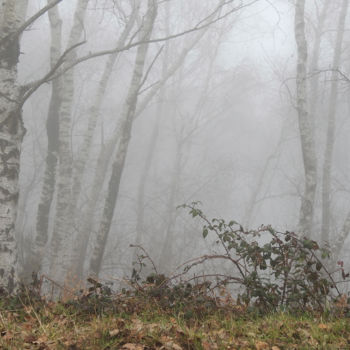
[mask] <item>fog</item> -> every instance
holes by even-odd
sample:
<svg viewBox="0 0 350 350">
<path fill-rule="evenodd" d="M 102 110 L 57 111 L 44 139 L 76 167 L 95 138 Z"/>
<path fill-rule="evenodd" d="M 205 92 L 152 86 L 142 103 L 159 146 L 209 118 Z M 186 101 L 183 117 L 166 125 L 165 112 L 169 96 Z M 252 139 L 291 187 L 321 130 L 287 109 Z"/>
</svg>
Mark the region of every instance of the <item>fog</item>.
<svg viewBox="0 0 350 350">
<path fill-rule="evenodd" d="M 63 1 L 45 12 L 24 31 L 20 39 L 18 82 L 23 88 L 23 124 L 26 130 L 20 149 L 19 200 L 11 204 L 16 210 L 16 237 L 20 277 L 29 280 L 33 272 L 44 275 L 60 284 L 86 280 L 89 275 L 115 282 L 132 275 L 133 264 L 141 250 L 129 246 L 137 245 L 147 252 L 162 273 L 168 274 L 185 261 L 218 249 L 212 237 L 202 238 L 203 220 L 191 217 L 181 205 L 198 201 L 207 218 L 234 219 L 247 230 L 268 224 L 280 231 L 293 231 L 329 246 L 336 259 L 348 260 L 348 238 L 350 229 L 349 48 L 349 15 L 348 0 L 306 0 L 305 14 L 296 7 L 296 1 L 276 0 L 91 0 Z M 28 1 L 26 19 L 30 18 L 52 1 Z M 147 262 L 144 274 L 149 273 L 151 268 Z"/>
</svg>

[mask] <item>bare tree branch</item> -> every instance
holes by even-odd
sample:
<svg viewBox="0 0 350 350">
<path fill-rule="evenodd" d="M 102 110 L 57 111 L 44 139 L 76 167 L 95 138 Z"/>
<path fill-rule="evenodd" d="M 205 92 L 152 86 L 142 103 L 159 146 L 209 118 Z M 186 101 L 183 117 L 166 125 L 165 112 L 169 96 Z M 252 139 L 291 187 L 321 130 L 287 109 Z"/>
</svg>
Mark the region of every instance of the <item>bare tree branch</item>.
<svg viewBox="0 0 350 350">
<path fill-rule="evenodd" d="M 139 95 L 141 89 L 144 85 L 145 84 L 150 73 L 153 67 L 161 53 L 163 51 L 164 45 L 158 50 L 158 51 L 148 68 L 139 87 Z"/>
<path fill-rule="evenodd" d="M 66 58 L 69 53 L 78 47 L 86 43 L 85 40 L 74 45 L 66 50 L 65 51 L 57 61 L 56 63 L 49 72 L 45 74 L 45 76 L 38 80 L 34 82 L 29 83 L 21 87 L 22 95 L 21 102 L 19 102 L 23 105 L 26 100 L 42 85 L 52 80 L 52 77 L 57 71 L 64 63 Z"/>
<path fill-rule="evenodd" d="M 120 52 L 126 51 L 143 44 L 149 44 L 161 42 L 178 38 L 191 33 L 199 31 L 227 17 L 233 13 L 238 11 L 255 3 L 260 0 L 253 0 L 245 5 L 241 5 L 232 9 L 224 14 L 204 24 L 201 24 L 205 21 L 216 14 L 220 8 L 221 8 L 234 0 L 231 0 L 220 5 L 209 15 L 205 17 L 205 19 L 200 20 L 197 25 L 190 29 L 171 35 L 165 37 L 152 39 L 147 41 L 138 41 L 134 43 L 130 42 L 125 46 L 121 48 L 117 47 L 112 49 L 99 51 L 100 52 L 91 53 L 78 59 L 74 62 L 68 66 L 63 69 L 58 75 L 54 75 L 50 80 L 57 78 L 72 68 L 81 63 L 89 60 L 95 58 L 115 53 Z"/>
<path fill-rule="evenodd" d="M 52 8 L 62 1 L 63 0 L 54 0 L 54 1 L 50 3 L 46 6 L 40 10 L 21 25 L 15 32 L 10 34 L 3 38 L 0 42 L 0 46 L 4 44 L 4 42 L 5 42 L 11 38 L 15 38 L 21 35 L 25 30 L 27 28 L 32 24 L 39 18 Z"/>
</svg>

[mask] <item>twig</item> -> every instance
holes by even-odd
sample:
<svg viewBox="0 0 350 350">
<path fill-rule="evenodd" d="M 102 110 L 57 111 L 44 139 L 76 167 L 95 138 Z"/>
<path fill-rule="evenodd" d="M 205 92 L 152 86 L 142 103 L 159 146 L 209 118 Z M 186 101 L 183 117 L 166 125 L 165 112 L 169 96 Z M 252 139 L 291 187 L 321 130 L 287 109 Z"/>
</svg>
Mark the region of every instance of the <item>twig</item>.
<svg viewBox="0 0 350 350">
<path fill-rule="evenodd" d="M 137 248 L 143 251 L 145 255 L 145 259 L 146 257 L 151 263 L 156 274 L 158 275 L 158 272 L 155 264 L 150 256 L 142 246 L 138 245 L 136 245 L 130 244 L 130 247 L 135 248 Z"/>
</svg>

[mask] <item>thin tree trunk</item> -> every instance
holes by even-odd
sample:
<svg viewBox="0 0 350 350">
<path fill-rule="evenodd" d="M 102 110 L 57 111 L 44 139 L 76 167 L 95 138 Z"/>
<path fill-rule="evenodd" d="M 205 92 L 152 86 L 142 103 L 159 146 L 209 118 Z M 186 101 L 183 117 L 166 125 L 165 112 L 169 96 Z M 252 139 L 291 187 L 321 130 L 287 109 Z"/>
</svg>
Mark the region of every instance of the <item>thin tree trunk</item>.
<svg viewBox="0 0 350 350">
<path fill-rule="evenodd" d="M 70 210 L 74 212 L 76 210 L 77 204 L 81 190 L 83 176 L 89 157 L 95 130 L 108 84 L 113 72 L 114 66 L 120 54 L 118 51 L 117 53 L 110 55 L 107 60 L 105 66 L 104 71 L 100 80 L 97 93 L 88 113 L 88 126 L 87 131 L 84 136 L 84 140 L 77 158 L 74 167 L 72 198 L 70 202 Z M 117 47 L 123 47 L 135 23 L 138 7 L 135 7 L 117 43 Z"/>
<path fill-rule="evenodd" d="M 64 84 L 64 91 L 62 91 L 62 96 L 59 125 L 59 165 L 57 181 L 57 195 L 56 214 L 54 222 L 53 234 L 51 240 L 50 275 L 60 281 L 63 277 L 69 265 L 69 256 L 70 250 L 69 248 L 73 234 L 73 219 L 69 204 L 71 197 L 72 162 L 71 143 L 71 116 L 74 97 L 74 70 L 70 69 L 62 78 L 62 84 Z M 69 38 L 68 47 L 70 47 L 78 42 L 83 32 L 83 27 L 86 10 L 89 0 L 79 0 L 77 6 L 74 17 L 74 21 Z M 67 58 L 68 63 L 74 60 L 76 56 L 75 51 L 70 53 L 68 60 Z"/>
<path fill-rule="evenodd" d="M 315 122 L 318 98 L 319 88 L 319 79 L 318 70 L 319 64 L 321 43 L 324 32 L 324 27 L 328 12 L 331 2 L 326 0 L 324 3 L 317 25 L 315 32 L 315 38 L 312 55 L 310 62 L 310 73 L 315 75 L 310 77 L 310 102 L 309 106 L 310 114 L 311 126 L 315 131 L 316 124 Z"/>
<path fill-rule="evenodd" d="M 52 81 L 52 87 L 46 127 L 48 143 L 47 154 L 45 162 L 45 169 L 40 201 L 38 207 L 36 222 L 36 232 L 34 240 L 34 245 L 25 267 L 25 274 L 26 278 L 31 278 L 32 273 L 36 274 L 40 271 L 45 250 L 48 241 L 49 233 L 48 231 L 51 207 L 54 195 L 56 179 L 56 171 L 58 159 L 59 145 L 59 114 L 61 103 L 61 79 L 58 78 Z M 51 67 L 54 67 L 61 54 L 62 34 L 62 23 L 57 6 L 48 11 L 51 30 Z"/>
<path fill-rule="evenodd" d="M 305 34 L 305 21 L 304 17 L 305 7 L 305 0 L 297 0 L 295 14 L 295 37 L 297 45 L 297 50 L 298 56 L 296 86 L 297 94 L 297 105 L 299 128 L 302 154 L 305 178 L 305 187 L 301 203 L 299 222 L 299 228 L 302 234 L 307 235 L 311 234 L 313 226 L 314 206 L 317 182 L 317 162 L 316 157 L 314 135 L 308 111 L 307 84 L 306 77 L 308 52 Z"/>
<path fill-rule="evenodd" d="M 78 236 L 74 245 L 73 258 L 75 263 L 74 267 L 72 263 L 72 271 L 74 271 L 74 276 L 80 281 L 82 281 L 84 276 L 84 267 L 85 259 L 87 254 L 88 246 L 93 227 L 94 218 L 100 195 L 102 191 L 108 169 L 115 144 L 115 140 L 108 142 L 106 146 L 102 146 L 97 162 L 95 173 L 92 185 L 91 193 L 88 199 L 88 203 L 86 211 L 83 216 L 82 225 L 79 229 Z"/>
<path fill-rule="evenodd" d="M 145 159 L 143 168 L 140 175 L 140 180 L 138 188 L 137 205 L 137 216 L 136 233 L 135 244 L 139 245 L 144 234 L 144 224 L 145 202 L 145 190 L 154 156 L 158 139 L 159 131 L 159 124 L 164 112 L 164 104 L 166 96 L 166 89 L 163 87 L 160 91 L 156 113 L 156 118 L 151 135 L 150 143 L 147 149 L 147 153 Z M 162 82 L 166 77 L 168 72 L 169 60 L 169 42 L 166 42 L 166 45 L 163 60 L 161 78 Z M 170 12 L 170 3 L 167 3 L 165 11 L 166 19 L 169 18 Z M 169 21 L 166 20 L 165 27 L 165 35 L 169 35 Z M 136 249 L 133 258 L 133 262 L 136 258 Z"/>
<path fill-rule="evenodd" d="M 72 196 L 70 203 L 72 213 L 76 213 L 79 196 L 81 192 L 82 181 L 90 153 L 94 134 L 107 87 L 115 64 L 120 54 L 116 53 L 108 57 L 99 85 L 95 99 L 89 111 L 88 128 L 84 138 L 83 144 L 79 153 L 74 169 Z M 73 245 L 71 264 L 71 269 L 72 277 L 78 280 L 82 280 L 83 274 L 84 260 L 86 253 L 91 232 L 91 227 L 96 206 L 99 194 L 103 186 L 103 179 L 109 163 L 105 160 L 106 151 L 104 147 L 101 150 L 101 155 L 98 159 L 97 167 L 92 189 L 92 198 L 90 198 L 87 211 L 88 215 L 84 216 L 81 226 L 79 224 L 77 236 Z M 135 23 L 138 7 L 135 7 L 117 43 L 117 47 L 122 47 Z M 111 144 L 107 147 L 111 148 Z"/>
<path fill-rule="evenodd" d="M 28 2 L 24 0 L 15 2 L 11 0 L 0 0 L 1 13 L 0 18 L 0 216 L 1 220 L 0 231 L 0 288 L 11 293 L 17 288 L 18 282 L 17 249 L 15 238 L 15 225 L 17 213 L 19 190 L 19 182 L 20 158 L 22 141 L 25 133 L 22 117 L 22 109 L 19 103 L 20 99 L 20 87 L 18 83 L 17 68 L 20 52 L 20 38 L 17 36 L 10 36 L 18 29 L 24 18 Z"/>
<path fill-rule="evenodd" d="M 95 211 L 99 194 L 103 186 L 107 172 L 108 160 L 112 157 L 115 146 L 119 140 L 120 128 L 119 125 L 116 129 L 115 136 L 108 144 L 103 151 L 100 153 L 98 162 L 102 162 L 106 166 L 105 170 L 101 171 L 98 165 L 94 177 L 92 189 L 87 210 L 84 216 L 83 232 L 87 232 L 83 238 L 79 256 L 79 267 L 77 271 L 82 271 L 82 265 L 84 265 L 84 260 L 86 256 L 88 244 L 91 234 L 91 229 L 93 225 L 93 214 Z M 189 53 L 201 39 L 207 31 L 209 27 L 206 27 L 191 41 L 189 45 L 184 48 L 179 56 L 174 63 L 171 64 L 163 79 L 153 86 L 139 105 L 134 117 L 134 121 L 139 117 L 159 91 L 159 90 L 163 88 L 166 83 L 176 72 L 181 66 Z M 82 276 L 82 273 L 76 272 L 77 276 Z"/>
<path fill-rule="evenodd" d="M 101 268 L 103 257 L 112 221 L 119 190 L 121 179 L 123 172 L 131 135 L 132 126 L 134 118 L 140 86 L 142 82 L 143 72 L 149 44 L 144 44 L 139 46 L 137 50 L 135 66 L 125 105 L 121 116 L 122 126 L 122 133 L 116 157 L 112 167 L 112 171 L 101 221 L 97 236 L 97 240 L 91 258 L 89 268 L 91 274 L 98 276 Z M 148 9 L 144 27 L 141 31 L 141 40 L 148 41 L 151 36 L 157 12 L 157 3 L 153 0 L 148 0 Z"/>
<path fill-rule="evenodd" d="M 334 261 L 339 258 L 341 251 L 344 246 L 345 241 L 348 237 L 350 233 L 350 212 L 349 212 L 345 220 L 341 231 L 337 236 L 334 241 L 335 241 L 335 243 L 331 245 L 332 256 Z M 333 264 L 333 268 L 334 266 L 336 264 Z"/>
<path fill-rule="evenodd" d="M 322 197 L 322 242 L 328 242 L 330 238 L 331 204 L 331 189 L 332 171 L 333 155 L 335 140 L 336 117 L 337 109 L 338 85 L 338 74 L 336 71 L 339 67 L 342 51 L 343 38 L 344 36 L 345 22 L 347 14 L 349 2 L 348 0 L 343 0 L 340 14 L 333 60 L 333 69 L 331 81 L 332 81 L 329 103 L 326 145 L 323 168 Z"/>
</svg>

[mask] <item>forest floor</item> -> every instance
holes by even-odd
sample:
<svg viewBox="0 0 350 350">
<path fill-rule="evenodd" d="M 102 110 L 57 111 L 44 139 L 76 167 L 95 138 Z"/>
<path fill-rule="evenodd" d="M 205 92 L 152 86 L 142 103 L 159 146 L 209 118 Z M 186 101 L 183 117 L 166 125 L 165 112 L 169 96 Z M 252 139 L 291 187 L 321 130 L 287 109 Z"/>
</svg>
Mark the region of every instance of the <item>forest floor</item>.
<svg viewBox="0 0 350 350">
<path fill-rule="evenodd" d="M 84 296 L 78 299 L 67 302 L 46 302 L 28 295 L 15 298 L 0 298 L 0 349 L 69 349 L 73 350 L 104 349 L 122 349 L 126 350 L 161 349 L 165 350 L 198 349 L 208 350 L 215 349 L 254 349 L 258 350 L 269 349 L 350 349 L 350 318 L 345 316 L 304 313 L 296 316 L 286 312 L 261 315 L 232 306 L 206 308 L 205 303 L 190 304 L 174 307 L 160 303 L 156 298 L 151 298 L 140 295 L 122 295 L 113 298 Z"/>
</svg>

